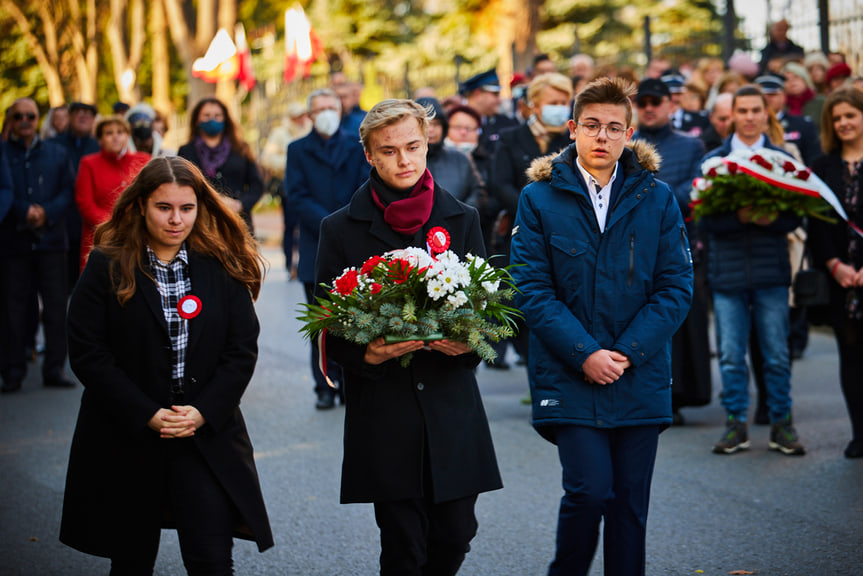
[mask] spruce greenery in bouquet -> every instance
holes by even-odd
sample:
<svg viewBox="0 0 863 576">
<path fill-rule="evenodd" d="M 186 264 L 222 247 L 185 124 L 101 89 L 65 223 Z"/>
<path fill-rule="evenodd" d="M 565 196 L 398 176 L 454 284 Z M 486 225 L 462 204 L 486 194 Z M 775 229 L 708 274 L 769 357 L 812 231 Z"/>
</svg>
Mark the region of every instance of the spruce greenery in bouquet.
<svg viewBox="0 0 863 576">
<path fill-rule="evenodd" d="M 799 216 L 808 216 L 830 221 L 824 214 L 830 207 L 822 196 L 825 185 L 804 165 L 777 151 L 766 149 L 753 151 L 739 149 L 725 157 L 715 157 L 705 160 L 702 165 L 703 176 L 694 180 L 691 195 L 693 216 L 697 220 L 704 216 L 735 212 L 743 208 L 750 208 L 753 220 L 765 219 L 772 221 L 783 211 L 790 211 Z"/>
<path fill-rule="evenodd" d="M 484 360 L 493 361 L 497 354 L 489 343 L 513 336 L 516 318 L 522 317 L 518 310 L 508 305 L 516 291 L 508 268 L 495 268 L 482 258 L 469 253 L 463 261 L 449 249 L 449 234 L 439 227 L 429 232 L 429 250 L 412 247 L 369 258 L 360 268 L 348 268 L 328 286 L 323 284 L 327 297 L 317 297 L 317 304 L 301 304 L 304 308 L 298 317 L 304 324 L 300 331 L 309 339 L 315 338 L 324 330 L 354 343 L 365 345 L 383 336 L 387 342 L 448 339 L 465 343 Z M 410 364 L 412 353 L 401 357 L 402 366 Z"/>
</svg>

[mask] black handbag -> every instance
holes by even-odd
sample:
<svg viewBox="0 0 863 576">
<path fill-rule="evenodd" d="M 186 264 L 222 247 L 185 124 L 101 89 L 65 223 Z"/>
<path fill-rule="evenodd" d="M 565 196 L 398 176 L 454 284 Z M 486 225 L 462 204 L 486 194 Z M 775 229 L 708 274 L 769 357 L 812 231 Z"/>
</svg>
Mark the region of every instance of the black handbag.
<svg viewBox="0 0 863 576">
<path fill-rule="evenodd" d="M 830 298 L 830 279 L 825 271 L 820 268 L 802 268 L 808 251 L 808 241 L 801 257 L 801 265 L 793 281 L 792 288 L 794 307 L 808 307 L 806 308 L 828 306 Z"/>
</svg>

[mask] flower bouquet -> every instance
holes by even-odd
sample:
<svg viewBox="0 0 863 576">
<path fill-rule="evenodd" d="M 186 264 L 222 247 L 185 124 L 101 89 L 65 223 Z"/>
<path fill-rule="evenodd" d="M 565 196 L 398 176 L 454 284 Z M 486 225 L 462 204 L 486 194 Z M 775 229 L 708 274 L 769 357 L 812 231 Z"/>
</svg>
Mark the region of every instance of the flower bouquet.
<svg viewBox="0 0 863 576">
<path fill-rule="evenodd" d="M 449 235 L 443 228 L 435 228 L 429 234 L 428 249 L 412 247 L 369 258 L 359 269 L 348 268 L 329 285 L 322 284 L 327 291 L 326 297 L 317 297 L 318 304 L 301 304 L 304 308 L 298 319 L 304 322 L 301 332 L 310 340 L 326 330 L 353 343 L 364 345 L 383 336 L 387 342 L 449 339 L 465 343 L 483 359 L 493 361 L 497 354 L 488 342 L 510 337 L 514 334 L 515 319 L 521 317 L 520 311 L 506 304 L 516 291 L 508 268 L 494 268 L 483 258 L 468 254 L 463 262 L 449 249 Z M 409 354 L 401 357 L 402 366 L 408 366 L 413 355 Z"/>
<path fill-rule="evenodd" d="M 702 165 L 702 176 L 694 180 L 691 195 L 692 214 L 696 220 L 704 216 L 738 211 L 743 208 L 750 208 L 752 220 L 775 220 L 779 212 L 789 211 L 801 216 L 809 216 L 831 221 L 823 214 L 830 208 L 825 193 L 834 196 L 828 187 L 804 165 L 781 153 L 770 149 L 761 149 L 756 151 L 738 150 L 725 157 L 715 157 L 705 160 Z"/>
</svg>

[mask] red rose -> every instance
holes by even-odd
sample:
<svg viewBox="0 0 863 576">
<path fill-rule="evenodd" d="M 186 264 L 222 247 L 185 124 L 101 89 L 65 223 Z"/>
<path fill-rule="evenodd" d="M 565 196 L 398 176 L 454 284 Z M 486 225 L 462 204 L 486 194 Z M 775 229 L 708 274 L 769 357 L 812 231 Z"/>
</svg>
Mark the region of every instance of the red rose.
<svg viewBox="0 0 863 576">
<path fill-rule="evenodd" d="M 367 275 L 371 273 L 374 268 L 378 266 L 384 259 L 380 256 L 377 255 L 370 258 L 362 265 L 361 272 L 362 274 Z"/>
<path fill-rule="evenodd" d="M 376 282 L 371 285 L 371 292 L 374 296 L 374 294 L 378 294 L 382 289 L 382 285 Z"/>
<path fill-rule="evenodd" d="M 785 161 L 782 168 L 786 173 L 790 172 L 794 172 L 796 169 L 796 167 L 793 162 L 789 161 Z"/>
<path fill-rule="evenodd" d="M 759 165 L 767 170 L 772 170 L 773 165 L 761 156 L 756 154 L 756 155 L 752 156 L 750 160 L 755 163 Z"/>
<path fill-rule="evenodd" d="M 730 175 L 736 175 L 736 174 L 738 170 L 738 166 L 736 163 L 732 162 L 728 162 L 727 165 L 728 170 Z"/>
<path fill-rule="evenodd" d="M 707 172 L 706 176 L 710 178 L 715 178 L 717 175 L 717 171 L 715 167 L 713 168 L 712 168 Z"/>
<path fill-rule="evenodd" d="M 795 175 L 797 179 L 804 181 L 806 181 L 810 178 L 811 170 L 808 168 L 804 169 L 802 169 L 798 171 Z"/>
<path fill-rule="evenodd" d="M 356 270 L 349 270 L 342 275 L 342 276 L 335 280 L 335 288 L 338 293 L 343 296 L 349 295 L 358 285 L 358 274 Z"/>
</svg>

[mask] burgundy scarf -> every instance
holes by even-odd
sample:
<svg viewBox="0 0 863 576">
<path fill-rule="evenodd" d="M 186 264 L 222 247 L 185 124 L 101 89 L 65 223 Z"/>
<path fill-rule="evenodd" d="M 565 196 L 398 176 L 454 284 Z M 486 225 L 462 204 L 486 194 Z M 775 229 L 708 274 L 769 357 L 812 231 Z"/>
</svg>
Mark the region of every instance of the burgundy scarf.
<svg viewBox="0 0 863 576">
<path fill-rule="evenodd" d="M 811 100 L 815 97 L 814 91 L 808 88 L 804 92 L 798 95 L 794 96 L 790 94 L 786 96 L 787 108 L 788 115 L 796 115 L 798 116 L 803 114 L 803 107 Z"/>
<path fill-rule="evenodd" d="M 413 235 L 427 222 L 431 214 L 434 198 L 434 182 L 431 174 L 427 168 L 408 196 L 391 201 L 385 205 L 381 198 L 392 198 L 394 192 L 383 183 L 374 169 L 370 179 L 372 197 L 375 203 L 384 212 L 384 219 L 393 230 L 404 235 Z"/>
</svg>

